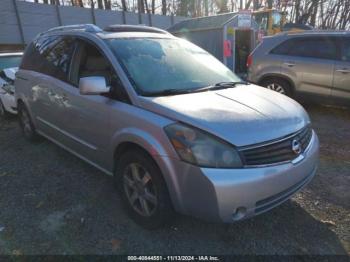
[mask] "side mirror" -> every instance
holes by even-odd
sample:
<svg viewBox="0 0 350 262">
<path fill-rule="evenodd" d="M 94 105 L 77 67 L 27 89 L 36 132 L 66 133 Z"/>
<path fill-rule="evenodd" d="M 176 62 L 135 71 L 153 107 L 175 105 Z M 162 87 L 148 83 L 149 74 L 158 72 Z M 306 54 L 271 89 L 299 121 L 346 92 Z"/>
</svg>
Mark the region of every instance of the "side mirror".
<svg viewBox="0 0 350 262">
<path fill-rule="evenodd" d="M 79 83 L 79 91 L 81 95 L 100 95 L 98 94 L 109 92 L 110 88 L 107 86 L 105 78 L 100 76 L 92 76 L 90 77 L 86 77 L 80 78 Z"/>
</svg>

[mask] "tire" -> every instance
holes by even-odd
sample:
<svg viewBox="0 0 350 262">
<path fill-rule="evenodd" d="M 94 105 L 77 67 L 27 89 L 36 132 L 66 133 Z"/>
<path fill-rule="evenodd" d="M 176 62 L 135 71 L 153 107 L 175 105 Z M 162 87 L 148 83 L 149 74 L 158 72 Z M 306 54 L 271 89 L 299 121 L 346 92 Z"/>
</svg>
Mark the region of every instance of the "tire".
<svg viewBox="0 0 350 262">
<path fill-rule="evenodd" d="M 124 207 L 132 219 L 138 224 L 148 229 L 155 229 L 168 224 L 173 216 L 173 209 L 168 190 L 160 170 L 152 158 L 147 153 L 140 149 L 131 149 L 118 158 L 114 175 L 115 183 L 120 194 L 122 201 Z"/>
<path fill-rule="evenodd" d="M 270 78 L 263 81 L 262 82 L 262 86 L 266 87 L 266 88 L 291 97 L 293 96 L 292 88 L 288 82 L 288 81 L 285 80 L 280 78 Z"/>
<path fill-rule="evenodd" d="M 0 100 L 0 119 L 5 119 L 9 118 L 10 115 L 9 112 L 7 112 L 5 108 L 1 99 Z"/>
<path fill-rule="evenodd" d="M 32 142 L 34 142 L 38 141 L 40 137 L 39 136 L 37 133 L 32 121 L 29 113 L 27 109 L 23 103 L 19 103 L 18 106 L 18 117 L 20 126 L 23 134 L 26 139 Z"/>
</svg>

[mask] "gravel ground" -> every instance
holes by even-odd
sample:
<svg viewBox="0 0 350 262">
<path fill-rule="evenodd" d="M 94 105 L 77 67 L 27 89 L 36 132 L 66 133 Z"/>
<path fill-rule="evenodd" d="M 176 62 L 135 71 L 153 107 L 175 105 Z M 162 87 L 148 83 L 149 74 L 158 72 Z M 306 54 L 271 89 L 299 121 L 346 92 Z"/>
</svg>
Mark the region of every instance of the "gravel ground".
<svg viewBox="0 0 350 262">
<path fill-rule="evenodd" d="M 320 166 L 316 176 L 308 186 L 291 200 L 269 212 L 248 220 L 229 225 L 207 223 L 199 220 L 178 215 L 172 226 L 154 231 L 147 231 L 133 223 L 122 209 L 119 198 L 113 187 L 111 178 L 46 140 L 33 145 L 23 139 L 15 118 L 8 120 L 0 120 L 0 254 L 183 254 L 350 254 L 350 110 L 311 105 L 306 106 L 321 141 Z"/>
</svg>

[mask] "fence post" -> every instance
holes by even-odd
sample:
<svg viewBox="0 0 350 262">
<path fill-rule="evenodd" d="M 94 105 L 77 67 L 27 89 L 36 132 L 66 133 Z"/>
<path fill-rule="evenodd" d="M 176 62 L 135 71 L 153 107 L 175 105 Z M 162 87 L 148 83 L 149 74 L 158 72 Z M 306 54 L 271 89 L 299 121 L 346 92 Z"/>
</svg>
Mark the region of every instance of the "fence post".
<svg viewBox="0 0 350 262">
<path fill-rule="evenodd" d="M 151 13 L 148 13 L 149 26 L 152 26 L 152 17 Z"/>
<path fill-rule="evenodd" d="M 56 9 L 57 17 L 59 25 L 60 26 L 62 26 L 62 21 L 60 12 L 59 7 L 57 4 L 57 2 L 55 6 Z"/>
<path fill-rule="evenodd" d="M 124 9 L 122 12 L 122 16 L 123 24 L 126 24 L 126 17 Z"/>
<path fill-rule="evenodd" d="M 16 0 L 12 0 L 16 15 L 16 17 L 19 29 L 21 40 L 23 45 L 25 45 L 25 42 L 23 30 L 21 21 L 20 16 L 19 14 L 17 5 Z"/>
<path fill-rule="evenodd" d="M 141 12 L 138 12 L 138 20 L 139 24 L 142 24 L 142 17 Z"/>
<path fill-rule="evenodd" d="M 174 24 L 174 14 L 172 13 L 170 17 L 171 22 L 171 26 L 175 25 Z"/>
<path fill-rule="evenodd" d="M 92 22 L 95 26 L 96 24 L 96 19 L 95 14 L 94 3 L 95 2 L 91 1 L 91 12 Z"/>
</svg>

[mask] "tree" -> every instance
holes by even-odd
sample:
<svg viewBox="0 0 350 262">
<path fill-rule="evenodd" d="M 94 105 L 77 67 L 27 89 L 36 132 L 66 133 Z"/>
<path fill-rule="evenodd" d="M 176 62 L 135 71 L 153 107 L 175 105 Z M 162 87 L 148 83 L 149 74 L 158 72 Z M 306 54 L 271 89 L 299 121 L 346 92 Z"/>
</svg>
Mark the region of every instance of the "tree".
<svg viewBox="0 0 350 262">
<path fill-rule="evenodd" d="M 228 11 L 228 6 L 227 8 L 228 0 L 216 0 L 216 4 L 219 9 L 218 13 L 227 13 Z"/>
<path fill-rule="evenodd" d="M 111 0 L 104 0 L 104 6 L 106 10 L 111 10 Z"/>
<path fill-rule="evenodd" d="M 103 4 L 102 0 L 97 0 L 97 3 L 98 7 L 97 5 L 98 9 L 103 9 Z"/>
<path fill-rule="evenodd" d="M 121 0 L 122 5 L 122 9 L 123 11 L 127 11 L 127 7 L 126 0 Z"/>
<path fill-rule="evenodd" d="M 209 14 L 209 5 L 208 0 L 204 0 L 204 10 L 205 16 L 208 16 Z"/>
<path fill-rule="evenodd" d="M 167 5 L 166 0 L 162 0 L 162 15 L 166 15 L 167 11 Z"/>
<path fill-rule="evenodd" d="M 155 14 L 155 0 L 152 0 L 151 9 L 152 10 L 152 14 Z M 124 0 L 124 1 L 125 1 L 126 0 Z"/>
</svg>

